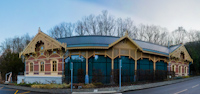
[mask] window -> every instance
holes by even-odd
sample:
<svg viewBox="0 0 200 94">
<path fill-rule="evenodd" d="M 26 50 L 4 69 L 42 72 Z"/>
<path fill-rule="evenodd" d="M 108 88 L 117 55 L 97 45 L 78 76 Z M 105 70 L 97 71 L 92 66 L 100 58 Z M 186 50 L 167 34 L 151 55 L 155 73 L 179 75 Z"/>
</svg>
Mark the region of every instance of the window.
<svg viewBox="0 0 200 94">
<path fill-rule="evenodd" d="M 187 71 L 187 67 L 185 67 L 185 74 Z"/>
<path fill-rule="evenodd" d="M 53 51 L 53 53 L 56 53 L 56 51 Z"/>
<path fill-rule="evenodd" d="M 181 73 L 181 66 L 179 66 L 179 73 Z"/>
<path fill-rule="evenodd" d="M 175 71 L 175 68 L 173 64 L 172 69 L 172 71 Z"/>
<path fill-rule="evenodd" d="M 44 48 L 43 45 L 40 49 L 41 50 L 45 49 Z"/>
<path fill-rule="evenodd" d="M 53 62 L 52 65 L 53 63 L 52 69 L 53 67 L 52 71 L 57 71 L 57 61 L 53 61 Z"/>
<path fill-rule="evenodd" d="M 30 63 L 30 72 L 33 72 L 33 63 Z"/>
<path fill-rule="evenodd" d="M 181 52 L 180 57 L 182 60 L 185 58 L 184 54 L 185 53 Z"/>
<path fill-rule="evenodd" d="M 44 62 L 40 62 L 40 70 L 41 72 L 44 71 Z"/>
</svg>

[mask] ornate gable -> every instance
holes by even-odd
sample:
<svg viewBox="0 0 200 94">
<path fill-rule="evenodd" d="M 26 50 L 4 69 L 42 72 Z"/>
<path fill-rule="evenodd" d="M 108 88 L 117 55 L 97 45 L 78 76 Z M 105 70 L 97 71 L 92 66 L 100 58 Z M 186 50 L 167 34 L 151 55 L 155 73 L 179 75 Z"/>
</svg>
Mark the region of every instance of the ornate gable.
<svg viewBox="0 0 200 94">
<path fill-rule="evenodd" d="M 128 43 L 130 47 L 130 44 L 134 44 L 131 46 L 135 46 L 132 48 L 137 48 L 142 51 L 143 51 L 141 47 L 138 45 L 136 44 L 138 43 L 136 43 L 131 39 L 128 37 L 128 33 L 126 31 L 126 35 L 122 37 L 116 41 L 110 44 L 108 48 L 118 45 L 119 47 L 119 43 L 120 45 L 123 41 L 123 43 L 126 42 L 125 44 Z M 127 44 L 126 46 L 122 46 L 124 47 L 128 46 Z M 121 42 L 121 43 L 120 44 L 120 42 Z"/>
<path fill-rule="evenodd" d="M 190 56 L 184 45 L 181 45 L 181 46 L 171 53 L 170 54 L 170 58 L 178 58 L 180 60 L 193 62 L 193 60 Z"/>
<path fill-rule="evenodd" d="M 120 48 L 131 49 L 135 49 L 139 48 L 128 39 L 126 38 L 122 40 L 114 45 L 113 48 Z"/>
<path fill-rule="evenodd" d="M 38 33 L 31 41 L 26 47 L 20 54 L 19 56 L 21 57 L 21 55 L 29 54 L 31 53 L 35 53 L 36 49 L 36 45 L 38 42 L 42 42 L 44 43 L 43 46 L 44 46 L 43 50 L 47 51 L 45 50 L 61 49 L 64 48 L 65 50 L 67 46 L 65 45 L 67 44 L 62 43 L 62 44 L 53 38 L 52 38 L 41 31 L 39 27 Z"/>
</svg>

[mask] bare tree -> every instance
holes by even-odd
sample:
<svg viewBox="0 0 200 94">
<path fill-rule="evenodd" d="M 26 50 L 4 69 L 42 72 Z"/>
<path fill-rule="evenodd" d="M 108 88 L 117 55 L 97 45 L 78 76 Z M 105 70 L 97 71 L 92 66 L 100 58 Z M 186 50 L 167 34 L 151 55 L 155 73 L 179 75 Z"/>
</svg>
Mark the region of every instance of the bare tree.
<svg viewBox="0 0 200 94">
<path fill-rule="evenodd" d="M 12 53 L 16 53 L 20 52 L 27 46 L 31 39 L 29 35 L 27 34 L 21 37 L 17 37 L 5 39 L 5 41 L 1 43 L 0 48 L 1 46 L 1 51 L 4 52 L 7 50 L 10 50 Z"/>
<path fill-rule="evenodd" d="M 122 18 L 118 18 L 116 21 L 117 25 L 116 24 L 117 36 L 120 37 L 121 37 L 125 35 L 125 31 L 128 31 L 129 35 L 131 38 L 135 38 L 136 40 L 137 36 L 137 27 L 134 25 L 132 20 L 130 19 L 132 18 L 126 18 L 124 21 Z"/>
<path fill-rule="evenodd" d="M 86 35 L 85 34 L 84 26 L 83 22 L 79 21 L 76 23 L 75 32 L 80 36 Z"/>
<path fill-rule="evenodd" d="M 138 26 L 135 26 L 132 19 L 130 18 L 123 19 L 121 18 L 116 19 L 111 15 L 108 14 L 108 11 L 104 10 L 103 9 L 102 13 L 97 16 L 93 15 L 86 16 L 82 18 L 83 19 L 78 21 L 74 24 L 70 23 L 62 23 L 56 26 L 49 31 L 49 35 L 55 38 L 59 38 L 76 35 L 80 36 L 87 35 L 106 35 L 117 36 L 121 37 L 125 35 L 125 31 L 128 31 L 130 37 L 134 39 L 137 39 L 154 43 L 162 45 L 167 45 L 168 39 L 168 34 L 169 34 L 166 28 L 163 28 L 159 26 L 149 25 L 144 25 L 142 24 Z"/>
<path fill-rule="evenodd" d="M 115 20 L 113 16 L 107 14 L 109 13 L 105 10 L 101 12 L 103 13 L 97 16 L 97 18 L 98 30 L 100 31 L 97 31 L 101 34 L 99 35 L 113 35 L 114 33 Z"/>
<path fill-rule="evenodd" d="M 165 28 L 163 28 L 159 26 L 149 25 L 145 25 L 141 24 L 138 28 L 138 34 L 139 32 L 138 37 L 138 39 L 141 40 L 149 42 L 158 44 L 163 45 L 167 45 L 168 39 L 168 30 Z"/>
<path fill-rule="evenodd" d="M 97 26 L 97 20 L 95 16 L 94 15 L 90 15 L 83 18 L 83 20 L 84 30 L 90 35 L 97 35 L 98 31 Z"/>
<path fill-rule="evenodd" d="M 182 28 L 184 27 L 179 27 L 178 29 L 172 32 L 172 37 L 174 41 L 174 44 L 179 44 L 185 42 L 186 33 L 187 33 L 185 29 Z"/>
<path fill-rule="evenodd" d="M 72 36 L 74 29 L 74 25 L 71 23 L 63 23 L 65 22 L 62 23 L 58 25 L 57 25 L 53 28 L 48 31 L 49 35 L 54 38 L 60 38 Z"/>
<path fill-rule="evenodd" d="M 198 41 L 200 40 L 200 31 L 196 30 L 191 30 L 187 33 L 188 37 L 188 40 L 189 42 Z"/>
</svg>

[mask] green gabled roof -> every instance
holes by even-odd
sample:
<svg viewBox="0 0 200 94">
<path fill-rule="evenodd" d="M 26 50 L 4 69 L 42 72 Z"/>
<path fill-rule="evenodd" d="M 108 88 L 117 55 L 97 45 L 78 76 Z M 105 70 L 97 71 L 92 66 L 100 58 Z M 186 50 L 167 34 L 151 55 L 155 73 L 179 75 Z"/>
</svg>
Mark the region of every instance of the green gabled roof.
<svg viewBox="0 0 200 94">
<path fill-rule="evenodd" d="M 108 36 L 92 35 L 89 35 L 85 36 L 75 36 L 71 37 L 61 38 L 55 39 L 62 43 L 66 43 L 67 45 L 67 47 L 82 47 L 95 46 L 104 47 L 108 47 L 109 45 L 110 44 L 118 40 L 119 38 L 120 40 L 120 37 Z M 176 49 L 180 47 L 180 45 L 176 45 L 168 48 L 168 47 L 156 44 L 155 44 L 148 42 L 137 40 L 133 39 L 137 44 L 138 45 L 145 51 L 147 51 L 161 54 L 168 55 Z"/>
</svg>

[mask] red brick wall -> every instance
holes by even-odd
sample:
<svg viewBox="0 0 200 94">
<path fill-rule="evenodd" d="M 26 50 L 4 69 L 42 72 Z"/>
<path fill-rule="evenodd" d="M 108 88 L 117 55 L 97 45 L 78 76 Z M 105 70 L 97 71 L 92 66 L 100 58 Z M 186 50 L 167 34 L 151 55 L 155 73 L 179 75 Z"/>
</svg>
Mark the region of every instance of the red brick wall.
<svg viewBox="0 0 200 94">
<path fill-rule="evenodd" d="M 176 73 L 179 73 L 178 67 L 180 66 L 176 65 Z"/>
<path fill-rule="evenodd" d="M 45 64 L 45 71 L 51 71 L 51 64 Z"/>
<path fill-rule="evenodd" d="M 58 68 L 57 70 L 60 71 L 62 71 L 62 58 L 60 58 L 60 56 L 56 54 L 53 54 L 51 51 L 52 56 L 48 58 L 50 58 L 50 59 L 46 60 L 47 57 L 43 56 L 41 56 L 37 58 L 36 59 L 36 60 L 32 57 L 28 59 L 31 60 L 26 63 L 27 67 L 26 65 L 26 69 L 27 73 L 29 70 L 29 66 L 30 68 L 29 63 L 32 62 L 34 62 L 34 71 L 39 71 L 39 67 L 40 67 L 38 62 L 41 61 L 45 61 L 45 71 L 51 71 L 52 66 L 51 63 L 52 59 L 51 58 L 56 58 L 54 59 L 59 61 L 57 62 L 58 66 L 57 64 Z M 47 55 L 46 51 L 44 54 L 45 55 Z M 38 52 L 37 54 L 39 54 Z M 38 60 L 39 59 L 41 60 Z"/>
<path fill-rule="evenodd" d="M 57 60 L 59 60 L 59 62 L 62 62 L 62 58 Z"/>
<path fill-rule="evenodd" d="M 62 71 L 62 63 L 58 63 L 58 71 Z"/>
<path fill-rule="evenodd" d="M 34 71 L 39 71 L 39 65 L 34 65 Z"/>
<path fill-rule="evenodd" d="M 27 64 L 26 69 L 27 73 L 29 70 L 29 66 Z"/>
<path fill-rule="evenodd" d="M 59 57 L 61 57 L 59 55 L 55 54 L 54 54 L 50 56 L 50 58 Z"/>
<path fill-rule="evenodd" d="M 38 64 L 38 61 L 34 61 L 34 64 Z"/>
<path fill-rule="evenodd" d="M 45 60 L 45 64 L 50 64 L 50 60 Z"/>
<path fill-rule="evenodd" d="M 185 71 L 185 66 L 182 66 L 182 71 L 183 75 L 185 73 L 184 69 Z"/>
<path fill-rule="evenodd" d="M 38 59 L 45 59 L 47 57 L 43 56 L 39 56 L 41 57 L 38 57 Z"/>
<path fill-rule="evenodd" d="M 31 57 L 27 60 L 35 60 L 33 59 L 35 58 Z"/>
</svg>

